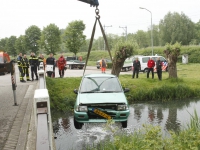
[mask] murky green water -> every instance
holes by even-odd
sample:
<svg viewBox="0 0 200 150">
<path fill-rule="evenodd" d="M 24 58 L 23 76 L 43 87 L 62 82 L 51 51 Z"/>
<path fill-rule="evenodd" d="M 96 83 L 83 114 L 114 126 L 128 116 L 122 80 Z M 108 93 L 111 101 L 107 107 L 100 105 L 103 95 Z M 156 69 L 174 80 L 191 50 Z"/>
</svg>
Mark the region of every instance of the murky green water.
<svg viewBox="0 0 200 150">
<path fill-rule="evenodd" d="M 167 135 L 169 130 L 173 130 L 176 131 L 184 127 L 190 120 L 190 114 L 191 116 L 196 108 L 197 114 L 200 114 L 200 100 L 183 100 L 185 101 L 180 101 L 161 103 L 149 102 L 151 103 L 139 103 L 130 105 L 130 115 L 128 119 L 128 125 L 127 129 L 122 129 L 120 123 L 117 123 L 112 127 L 117 129 L 121 132 L 133 132 L 137 129 L 141 127 L 141 125 L 145 123 L 148 124 L 158 125 L 162 126 L 163 130 L 163 135 Z M 71 150 L 69 149 L 80 150 L 85 149 L 86 146 L 103 140 L 107 138 L 111 138 L 112 134 L 110 131 L 105 131 L 105 123 L 95 123 L 85 124 L 81 130 L 75 130 L 73 123 L 73 113 L 69 112 L 65 114 L 56 113 L 52 113 L 53 121 L 54 131 L 57 137 L 55 141 L 57 150 Z"/>
</svg>

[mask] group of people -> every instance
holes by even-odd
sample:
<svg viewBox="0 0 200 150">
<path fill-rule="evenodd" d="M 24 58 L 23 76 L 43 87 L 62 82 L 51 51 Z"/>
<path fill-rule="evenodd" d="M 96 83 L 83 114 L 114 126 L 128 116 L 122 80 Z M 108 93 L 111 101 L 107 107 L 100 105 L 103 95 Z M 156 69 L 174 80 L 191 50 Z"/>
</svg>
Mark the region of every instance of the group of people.
<svg viewBox="0 0 200 150">
<path fill-rule="evenodd" d="M 48 58 L 46 59 L 45 59 L 43 54 L 39 54 L 41 55 L 38 57 L 35 56 L 35 53 L 31 52 L 29 60 L 26 55 L 27 54 L 22 55 L 22 53 L 19 53 L 18 58 L 17 56 L 17 61 L 18 67 L 20 74 L 20 82 L 22 82 L 38 80 L 38 75 L 37 71 L 40 70 L 40 65 L 44 65 L 43 66 L 44 71 L 46 67 L 47 76 L 50 77 L 54 77 L 55 75 L 55 65 L 57 64 L 59 70 L 59 74 L 61 78 L 64 77 L 64 72 L 66 64 L 66 61 L 62 54 L 56 62 L 55 58 L 54 58 L 52 53 L 50 53 Z M 31 71 L 31 78 L 30 80 L 29 73 L 29 67 Z M 50 66 L 53 68 L 52 70 L 48 70 L 48 66 Z M 24 78 L 26 75 L 26 81 Z"/>
<path fill-rule="evenodd" d="M 150 58 L 147 63 L 148 70 L 147 71 L 147 78 L 149 78 L 149 73 L 152 72 L 152 79 L 154 79 L 154 68 L 156 64 L 156 67 L 156 68 L 159 81 L 160 80 L 162 80 L 162 62 L 160 61 L 160 57 L 157 57 L 156 63 L 155 62 L 151 57 Z M 132 78 L 134 78 L 136 74 L 136 78 L 138 78 L 139 71 L 141 70 L 141 65 L 139 60 L 138 59 L 137 57 L 136 60 L 133 61 L 133 73 Z"/>
</svg>

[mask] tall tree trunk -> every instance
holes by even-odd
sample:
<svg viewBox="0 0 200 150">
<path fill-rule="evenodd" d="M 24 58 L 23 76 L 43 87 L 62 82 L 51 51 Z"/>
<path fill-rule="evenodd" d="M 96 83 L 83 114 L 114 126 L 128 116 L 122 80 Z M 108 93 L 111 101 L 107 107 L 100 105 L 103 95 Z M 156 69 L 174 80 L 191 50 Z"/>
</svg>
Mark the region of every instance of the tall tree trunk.
<svg viewBox="0 0 200 150">
<path fill-rule="evenodd" d="M 175 58 L 171 55 L 168 55 L 168 66 L 169 78 L 177 78 L 178 77 L 177 74 L 177 65 L 176 67 L 177 58 Z"/>
<path fill-rule="evenodd" d="M 114 62 L 112 68 L 111 74 L 116 75 L 118 78 L 119 76 L 119 75 L 124 64 L 125 59 L 124 58 L 118 59 L 115 58 L 113 61 Z"/>
<path fill-rule="evenodd" d="M 168 66 L 169 78 L 178 78 L 177 75 L 177 67 L 176 65 L 178 58 L 181 48 L 180 50 L 181 44 L 177 42 L 173 45 L 172 45 L 169 43 L 166 44 L 166 50 L 164 50 L 164 52 L 167 58 L 168 62 Z"/>
</svg>

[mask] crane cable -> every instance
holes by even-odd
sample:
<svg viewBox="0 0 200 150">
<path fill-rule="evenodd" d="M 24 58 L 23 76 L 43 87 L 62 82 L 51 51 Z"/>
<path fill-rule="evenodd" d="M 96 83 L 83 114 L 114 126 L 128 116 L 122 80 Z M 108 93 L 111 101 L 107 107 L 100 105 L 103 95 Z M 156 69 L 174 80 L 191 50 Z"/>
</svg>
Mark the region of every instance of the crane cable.
<svg viewBox="0 0 200 150">
<path fill-rule="evenodd" d="M 100 26 L 101 31 L 106 45 L 106 47 L 109 53 L 110 59 L 112 60 L 112 64 L 114 64 L 108 44 L 108 43 L 104 30 L 102 25 L 100 21 L 100 19 L 99 10 L 97 6 L 95 10 L 96 16 L 96 17 L 92 32 L 89 46 L 87 56 L 85 65 L 83 75 L 84 77 L 85 71 L 89 57 L 91 50 L 92 46 L 95 33 L 96 27 L 96 26 L 97 20 Z M 113 68 L 111 69 L 114 69 L 114 65 L 113 65 Z"/>
</svg>

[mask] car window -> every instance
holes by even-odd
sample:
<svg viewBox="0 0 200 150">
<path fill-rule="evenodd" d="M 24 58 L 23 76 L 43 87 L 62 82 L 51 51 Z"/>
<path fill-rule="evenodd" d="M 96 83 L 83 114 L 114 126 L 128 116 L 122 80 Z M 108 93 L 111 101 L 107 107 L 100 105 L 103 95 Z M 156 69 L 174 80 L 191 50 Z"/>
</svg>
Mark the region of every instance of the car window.
<svg viewBox="0 0 200 150">
<path fill-rule="evenodd" d="M 8 61 L 6 56 L 4 56 L 4 63 L 7 63 Z"/>
<path fill-rule="evenodd" d="M 120 92 L 122 91 L 121 86 L 118 80 L 116 79 L 118 78 L 112 77 L 98 77 L 90 78 L 92 77 L 87 77 L 83 79 L 80 89 L 80 92 L 100 92 L 98 93 L 105 92 Z"/>
<path fill-rule="evenodd" d="M 160 57 L 160 60 L 164 62 L 167 60 L 163 57 Z"/>
<path fill-rule="evenodd" d="M 3 63 L 3 58 L 4 57 L 0 56 L 0 63 Z"/>
<path fill-rule="evenodd" d="M 152 61 L 153 59 L 156 63 L 157 60 L 157 57 L 152 57 Z"/>
<path fill-rule="evenodd" d="M 148 57 L 143 57 L 142 60 L 143 63 L 147 63 L 150 58 Z"/>
</svg>

